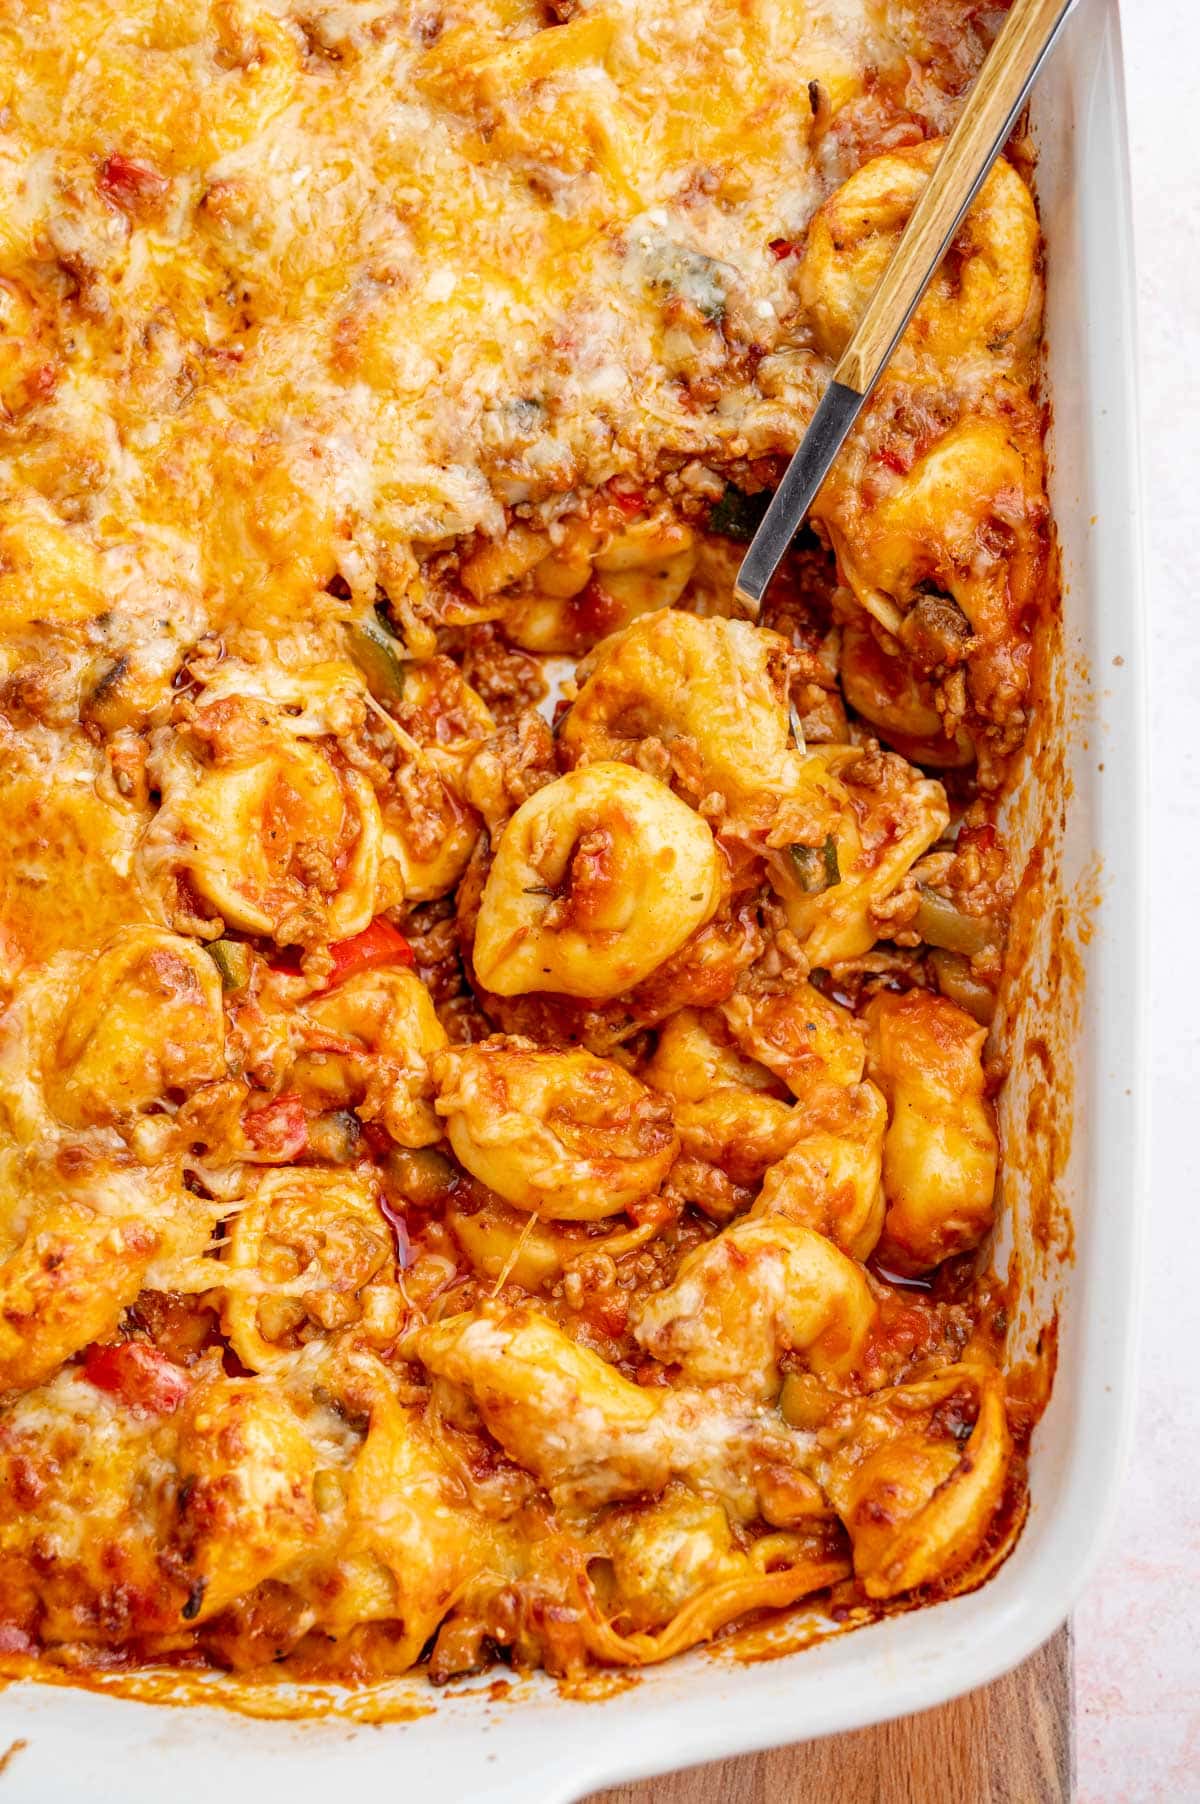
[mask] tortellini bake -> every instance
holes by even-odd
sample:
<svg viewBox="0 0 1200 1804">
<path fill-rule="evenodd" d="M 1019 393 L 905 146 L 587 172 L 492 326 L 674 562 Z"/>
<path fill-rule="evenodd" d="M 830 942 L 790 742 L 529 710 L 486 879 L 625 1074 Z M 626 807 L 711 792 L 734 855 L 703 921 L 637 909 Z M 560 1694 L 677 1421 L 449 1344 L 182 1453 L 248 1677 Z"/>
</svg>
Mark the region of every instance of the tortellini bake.
<svg viewBox="0 0 1200 1804">
<path fill-rule="evenodd" d="M 607 1001 L 649 976 L 713 915 L 721 896 L 726 867 L 707 823 L 657 779 L 626 763 L 605 762 L 570 771 L 530 796 L 509 822 L 487 873 L 471 955 L 481 985 L 506 996 L 539 989 Z"/>
<path fill-rule="evenodd" d="M 577 1684 L 595 1667 L 645 1667 L 799 1605 L 814 1633 L 973 1587 L 1005 1556 L 1023 1521 L 1031 1391 L 1007 1376 L 1016 1280 L 995 1270 L 1008 921 L 1019 886 L 998 808 L 1030 718 L 1053 567 L 1038 384 L 1043 256 L 1027 141 L 1009 142 L 754 619 L 734 592 L 739 560 L 941 152 L 1002 7 L 954 9 L 936 0 L 747 0 L 695 10 L 667 0 L 475 0 L 466 5 L 0 0 L 0 1254 L 0 1669 L 126 1682 L 142 1666 L 294 1684 L 287 1708 L 420 1670 L 439 1686 L 505 1663 Z"/>
</svg>

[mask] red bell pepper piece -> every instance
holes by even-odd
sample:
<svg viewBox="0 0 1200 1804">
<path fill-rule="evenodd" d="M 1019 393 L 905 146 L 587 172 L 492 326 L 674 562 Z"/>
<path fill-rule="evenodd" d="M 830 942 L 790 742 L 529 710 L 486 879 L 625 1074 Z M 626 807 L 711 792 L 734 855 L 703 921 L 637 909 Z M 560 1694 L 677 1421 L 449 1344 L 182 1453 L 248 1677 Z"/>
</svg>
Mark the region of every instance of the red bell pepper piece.
<svg viewBox="0 0 1200 1804">
<path fill-rule="evenodd" d="M 256 1150 L 268 1159 L 285 1161 L 297 1157 L 307 1149 L 308 1139 L 307 1115 L 300 1097 L 294 1092 L 285 1092 L 269 1103 L 244 1115 L 242 1125 L 245 1137 Z"/>
<path fill-rule="evenodd" d="M 165 195 L 170 185 L 168 179 L 153 167 L 115 152 L 105 160 L 98 177 L 98 186 L 106 198 L 121 206 L 134 205 L 147 201 L 158 201 Z"/>
<path fill-rule="evenodd" d="M 644 513 L 647 507 L 645 493 L 639 490 L 627 490 L 610 486 L 608 490 L 609 497 L 623 513 L 632 518 Z"/>
<path fill-rule="evenodd" d="M 351 938 L 332 944 L 329 949 L 333 965 L 325 987 L 331 988 L 362 971 L 383 966 L 400 964 L 412 969 L 415 961 L 411 946 L 405 937 L 381 915 L 374 919 L 366 929 Z"/>
<path fill-rule="evenodd" d="M 86 1351 L 83 1368 L 84 1377 L 99 1389 L 118 1396 L 134 1410 L 149 1414 L 171 1414 L 184 1402 L 192 1384 L 186 1372 L 147 1341 L 132 1340 L 109 1344 L 95 1344 Z"/>
</svg>

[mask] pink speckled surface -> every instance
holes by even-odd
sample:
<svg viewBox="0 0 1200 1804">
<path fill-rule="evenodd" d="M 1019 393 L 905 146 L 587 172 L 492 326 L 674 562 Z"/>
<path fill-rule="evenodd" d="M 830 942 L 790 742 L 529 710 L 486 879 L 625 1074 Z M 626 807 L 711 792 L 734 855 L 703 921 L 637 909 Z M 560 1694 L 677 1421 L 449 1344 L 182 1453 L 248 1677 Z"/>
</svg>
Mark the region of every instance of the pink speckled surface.
<svg viewBox="0 0 1200 1804">
<path fill-rule="evenodd" d="M 1194 920 L 1200 884 L 1200 742 L 1196 730 L 1200 675 L 1200 218 L 1200 80 L 1200 4 L 1195 0 L 1123 0 L 1139 279 L 1151 702 L 1151 1195 L 1129 1203 L 1151 1211 L 1137 1437 L 1115 1541 L 1076 1615 L 1079 1804 L 1200 1804 L 1200 1390 L 1192 1344 L 1197 1308 L 1193 1273 L 1200 1267 L 1200 1165 L 1195 1152 L 1200 1080 L 1200 941 Z"/>
</svg>

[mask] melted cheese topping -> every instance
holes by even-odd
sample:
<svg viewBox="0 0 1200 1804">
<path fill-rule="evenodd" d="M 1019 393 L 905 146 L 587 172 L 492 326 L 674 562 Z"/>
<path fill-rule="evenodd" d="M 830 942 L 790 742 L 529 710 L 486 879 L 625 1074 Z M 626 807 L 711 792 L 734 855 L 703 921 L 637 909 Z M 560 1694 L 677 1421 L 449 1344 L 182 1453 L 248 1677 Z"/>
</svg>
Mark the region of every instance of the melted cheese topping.
<svg viewBox="0 0 1200 1804">
<path fill-rule="evenodd" d="M 3 280 L 15 320 L 7 341 L 9 427 L 0 464 L 8 520 L 19 509 L 35 572 L 55 562 L 35 605 L 55 620 L 81 618 L 98 604 L 171 615 L 202 606 L 209 621 L 295 617 L 338 570 L 356 590 L 397 581 L 406 548 L 504 528 L 504 510 L 694 458 L 721 462 L 777 453 L 795 444 L 822 370 L 799 344 L 787 269 L 770 243 L 799 236 L 836 172 L 813 165 L 811 84 L 837 107 L 862 94 L 865 73 L 897 64 L 907 47 L 876 0 L 750 0 L 735 10 L 643 0 L 595 6 L 552 24 L 534 3 L 446 6 L 346 4 L 48 4 L 32 29 L 16 0 L 0 9 L 7 127 L 0 152 Z M 722 402 L 697 405 L 688 382 L 717 383 Z M 749 360 L 772 357 L 770 387 L 754 380 Z"/>
</svg>

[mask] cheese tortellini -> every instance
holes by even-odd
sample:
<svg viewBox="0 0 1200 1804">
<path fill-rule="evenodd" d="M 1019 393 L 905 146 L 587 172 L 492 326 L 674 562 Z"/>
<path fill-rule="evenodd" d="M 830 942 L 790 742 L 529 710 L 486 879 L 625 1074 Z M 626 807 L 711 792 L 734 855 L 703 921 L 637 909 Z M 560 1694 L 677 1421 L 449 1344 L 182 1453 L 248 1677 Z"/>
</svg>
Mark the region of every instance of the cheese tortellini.
<svg viewBox="0 0 1200 1804">
<path fill-rule="evenodd" d="M 1029 322 L 1036 291 L 1035 264 L 1039 241 L 1037 217 L 1030 191 L 1012 166 L 1002 158 L 994 165 L 908 329 L 907 347 L 945 359 L 977 346 L 996 347 Z M 860 167 L 813 216 L 799 276 L 800 295 L 824 351 L 835 360 L 841 355 L 894 251 L 904 227 L 943 149 L 941 141 L 879 155 Z"/>
<path fill-rule="evenodd" d="M 193 940 L 153 927 L 122 929 L 90 964 L 73 973 L 72 994 L 56 1038 L 43 1055 L 43 1080 L 48 1104 L 59 1121 L 74 1128 L 125 1121 L 151 1105 L 166 1105 L 199 1084 L 225 1075 L 226 1065 L 221 983 L 215 964 Z"/>
<path fill-rule="evenodd" d="M 604 1558 L 600 1571 L 599 1602 L 610 1620 L 596 1651 L 619 1664 L 649 1664 L 708 1637 L 748 1608 L 783 1606 L 843 1576 L 841 1557 L 828 1538 L 819 1534 L 768 1534 L 743 1551 L 734 1539 L 728 1514 L 720 1505 L 680 1484 L 672 1484 L 652 1506 L 612 1510 L 595 1537 Z"/>
<path fill-rule="evenodd" d="M 826 1451 L 822 1474 L 824 1487 L 850 1532 L 856 1573 L 870 1597 L 887 1598 L 950 1575 L 977 1551 L 1000 1501 L 1012 1448 L 999 1375 L 989 1367 L 966 1364 L 946 1368 L 932 1378 L 880 1391 L 842 1407 L 821 1437 Z"/>
<path fill-rule="evenodd" d="M 843 1088 L 824 1086 L 811 1092 L 796 1112 L 803 1118 L 788 1147 L 766 1173 L 752 1216 L 781 1216 L 820 1233 L 857 1260 L 866 1260 L 875 1249 L 883 1227 L 885 1206 L 881 1167 L 888 1110 L 876 1085 L 868 1082 Z"/>
<path fill-rule="evenodd" d="M 185 1614 L 189 1620 L 204 1620 L 289 1566 L 318 1540 L 319 1521 L 313 1493 L 316 1464 L 314 1450 L 291 1403 L 252 1379 L 218 1379 L 199 1388 L 188 1403 L 179 1454 L 185 1563 L 191 1591 Z M 231 1470 L 229 1448 L 243 1448 L 243 1462 Z"/>
<path fill-rule="evenodd" d="M 613 1259 L 648 1242 L 657 1229 L 654 1221 L 634 1227 L 615 1225 L 612 1231 L 595 1234 L 586 1225 L 535 1219 L 493 1197 L 479 1203 L 474 1197 L 452 1199 L 445 1218 L 459 1247 L 477 1274 L 493 1282 L 511 1280 L 532 1294 L 552 1287 L 567 1269 L 597 1254 Z"/>
<path fill-rule="evenodd" d="M 707 823 L 659 781 L 628 765 L 604 761 L 573 772 L 539 790 L 520 807 L 505 828 L 483 892 L 473 949 L 474 968 L 483 986 L 504 996 L 541 989 L 600 1000 L 618 995 L 648 977 L 715 913 L 723 891 L 723 864 Z"/>
<path fill-rule="evenodd" d="M 381 850 L 384 896 L 393 892 L 417 903 L 449 894 L 463 874 L 479 836 L 479 817 L 463 798 L 461 757 L 448 757 L 437 747 L 422 747 L 414 743 L 405 746 L 381 808 L 382 831 Z"/>
<path fill-rule="evenodd" d="M 437 1111 L 444 1118 L 454 1153 L 469 1172 L 515 1207 L 558 1220 L 593 1220 L 616 1214 L 654 1192 L 669 1172 L 679 1146 L 668 1105 L 618 1064 L 582 1051 L 550 1053 L 521 1038 L 499 1038 L 468 1049 L 449 1049 L 435 1056 L 433 1067 L 438 1086 Z"/>
<path fill-rule="evenodd" d="M 783 638 L 742 621 L 665 611 L 648 615 L 600 646 L 586 669 L 586 679 L 561 728 L 560 740 L 567 754 L 580 763 L 635 757 L 645 741 L 660 741 L 678 789 L 697 803 L 716 793 L 734 824 L 761 831 L 774 821 L 781 799 L 796 786 L 799 760 L 791 738 L 788 713 L 789 655 Z"/>
<path fill-rule="evenodd" d="M 65 1360 L 93 1341 L 113 1335 L 126 1309 L 136 1300 L 162 1242 L 160 1227 L 147 1215 L 99 1206 L 105 1199 L 56 1200 L 35 1209 L 15 1247 L 9 1234 L 0 1268 L 0 1391 L 25 1390 L 50 1377 Z"/>
<path fill-rule="evenodd" d="M 737 991 L 721 1008 L 721 1015 L 743 1054 L 775 1074 L 796 1097 L 803 1098 L 819 1081 L 850 1087 L 862 1078 L 865 1058 L 864 1037 L 858 1022 L 850 1011 L 821 994 L 811 983 L 800 981 L 776 993 L 754 994 L 746 990 Z"/>
<path fill-rule="evenodd" d="M 1001 419 L 966 419 L 937 439 L 870 510 L 852 501 L 826 518 L 847 581 L 866 611 L 913 649 L 914 656 L 928 667 L 961 661 L 967 654 L 972 633 L 992 643 L 1003 639 L 1026 601 L 1041 557 L 1042 506 L 1037 478 L 1020 443 Z"/>
<path fill-rule="evenodd" d="M 642 1073 L 652 1086 L 684 1103 L 701 1104 L 723 1089 L 772 1094 L 776 1088 L 770 1069 L 742 1054 L 724 1029 L 719 1015 L 683 1008 L 666 1021 L 658 1035 L 653 1054 Z"/>
<path fill-rule="evenodd" d="M 815 501 L 811 516 L 835 550 L 841 581 L 886 636 L 887 658 L 903 663 L 881 691 L 882 662 L 847 650 L 845 696 L 903 752 L 937 767 L 968 763 L 978 754 L 993 787 L 992 749 L 1007 753 L 1020 739 L 1030 678 L 1029 620 L 1049 558 L 1041 424 L 1033 386 L 1018 377 L 1031 366 L 1041 303 L 1038 220 L 1029 188 L 1012 164 L 1002 158 L 992 169 L 920 305 L 858 432 Z M 811 222 L 797 278 L 797 291 L 818 344 L 831 359 L 839 358 L 944 146 L 940 140 L 885 153 L 866 162 L 829 198 Z M 972 372 L 965 388 L 947 377 L 964 367 Z"/>
<path fill-rule="evenodd" d="M 442 1131 L 434 1107 L 430 1059 L 446 1045 L 446 1036 L 426 988 L 411 971 L 389 969 L 358 972 L 307 1006 L 305 1016 L 315 1027 L 311 1048 L 302 1053 L 293 1067 L 290 1081 L 307 1099 L 333 1109 L 352 1107 L 363 1120 L 378 1121 L 397 1144 L 414 1149 L 437 1143 Z"/>
<path fill-rule="evenodd" d="M 889 1122 L 883 1148 L 883 1185 L 888 1205 L 880 1252 L 886 1264 L 903 1274 L 923 1271 L 979 1244 L 991 1225 L 998 1158 L 998 1141 L 981 1058 L 987 1031 L 952 1002 L 919 990 L 900 996 L 882 994 L 867 1007 L 869 1070 L 888 1100 Z"/>
<path fill-rule="evenodd" d="M 358 1353 L 338 1366 L 319 1365 L 313 1375 L 323 1392 L 330 1388 L 345 1415 L 367 1419 L 367 1433 L 348 1473 L 337 1472 L 338 1485 L 327 1486 L 329 1521 L 343 1531 L 328 1602 L 321 1611 L 331 1633 L 363 1636 L 363 1624 L 379 1621 L 384 1638 L 381 1652 L 388 1671 L 407 1671 L 446 1614 L 449 1597 L 463 1594 L 480 1576 L 492 1589 L 520 1565 L 506 1554 L 503 1524 L 464 1503 L 461 1473 L 436 1433 L 436 1423 L 400 1403 L 386 1368 L 370 1355 Z"/>
<path fill-rule="evenodd" d="M 260 1174 L 231 1224 L 222 1262 L 226 1278 L 222 1315 L 224 1328 L 239 1359 L 251 1370 L 269 1370 L 315 1334 L 351 1329 L 369 1344 L 390 1345 L 402 1320 L 402 1299 L 396 1287 L 392 1230 L 383 1215 L 377 1185 L 353 1172 L 285 1167 Z"/>
<path fill-rule="evenodd" d="M 809 1441 L 789 1431 L 777 1415 L 730 1391 L 637 1386 L 589 1349 L 574 1342 L 548 1318 L 532 1310 L 488 1307 L 446 1318 L 419 1331 L 413 1343 L 423 1365 L 468 1393 L 496 1440 L 569 1511 L 588 1512 L 606 1503 L 661 1491 L 673 1476 L 699 1489 L 718 1490 L 733 1521 L 746 1522 L 758 1515 L 785 1527 L 822 1507 L 804 1466 L 812 1451 Z"/>
<path fill-rule="evenodd" d="M 875 1316 L 875 1305 L 860 1268 L 823 1236 L 780 1215 L 736 1223 L 685 1258 L 671 1286 L 647 1300 L 635 1331 L 642 1346 L 666 1364 L 678 1364 L 693 1383 L 735 1382 L 766 1398 L 778 1394 L 782 1379 L 780 1354 L 799 1352 L 812 1372 L 834 1387 L 849 1377 L 863 1356 Z"/>
<path fill-rule="evenodd" d="M 204 757 L 181 742 L 171 748 L 163 774 L 163 805 L 146 844 L 151 869 L 174 864 L 221 922 L 245 932 L 271 937 L 282 944 L 346 938 L 363 930 L 380 909 L 379 880 L 385 830 L 375 790 L 362 774 L 338 761 L 301 720 L 293 724 L 286 710 L 234 700 L 214 702 L 205 721 L 207 747 Z"/>
<path fill-rule="evenodd" d="M 636 1493 L 648 1482 L 653 1489 L 665 1483 L 670 1467 L 670 1449 L 656 1429 L 660 1401 L 629 1381 L 596 1354 L 575 1344 L 546 1318 L 531 1311 L 454 1315 L 419 1331 L 414 1347 L 428 1370 L 467 1389 L 490 1430 L 506 1451 L 545 1483 L 577 1500 L 597 1503 Z"/>
<path fill-rule="evenodd" d="M 642 1069 L 644 1080 L 673 1099 L 675 1123 L 680 1137 L 681 1155 L 671 1172 L 670 1188 L 714 1219 L 725 1221 L 744 1203 L 747 1192 L 785 1154 L 805 1128 L 799 1113 L 778 1094 L 780 1087 L 769 1070 L 740 1055 L 717 1014 L 685 1009 L 670 1018 L 659 1034 L 655 1052 Z"/>
</svg>

